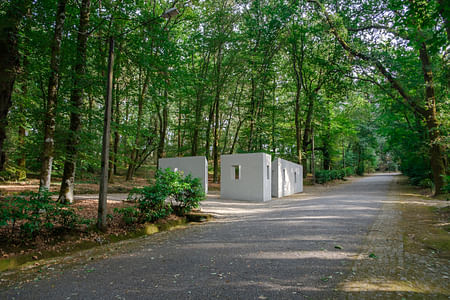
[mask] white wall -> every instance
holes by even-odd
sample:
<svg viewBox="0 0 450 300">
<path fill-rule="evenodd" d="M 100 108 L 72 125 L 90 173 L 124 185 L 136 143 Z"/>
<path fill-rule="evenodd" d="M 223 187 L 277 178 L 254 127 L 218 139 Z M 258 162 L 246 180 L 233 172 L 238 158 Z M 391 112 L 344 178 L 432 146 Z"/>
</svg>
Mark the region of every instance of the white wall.
<svg viewBox="0 0 450 300">
<path fill-rule="evenodd" d="M 159 169 L 164 170 L 168 168 L 174 171 L 182 171 L 186 175 L 190 174 L 193 178 L 199 178 L 204 188 L 206 195 L 208 192 L 208 163 L 205 156 L 192 156 L 190 157 L 162 158 L 159 159 Z"/>
<path fill-rule="evenodd" d="M 303 166 L 283 159 L 277 158 L 272 163 L 272 197 L 280 197 L 287 196 L 292 194 L 299 193 L 303 191 Z"/>
<path fill-rule="evenodd" d="M 221 155 L 221 198 L 228 199 L 256 201 L 267 201 L 271 199 L 271 156 L 264 153 L 252 153 L 248 154 L 243 154 Z M 239 175 L 237 180 L 235 175 L 236 170 L 233 166 L 237 166 Z"/>
</svg>

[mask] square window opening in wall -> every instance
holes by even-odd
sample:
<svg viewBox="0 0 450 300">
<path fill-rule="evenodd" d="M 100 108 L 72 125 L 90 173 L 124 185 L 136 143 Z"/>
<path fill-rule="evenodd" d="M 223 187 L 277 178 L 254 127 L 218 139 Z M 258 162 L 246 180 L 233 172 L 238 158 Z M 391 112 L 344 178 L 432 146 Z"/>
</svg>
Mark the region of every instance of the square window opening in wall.
<svg viewBox="0 0 450 300">
<path fill-rule="evenodd" d="M 240 180 L 241 176 L 241 170 L 240 165 L 233 165 L 232 168 L 232 178 L 235 180 Z"/>
<path fill-rule="evenodd" d="M 268 165 L 266 166 L 267 174 L 267 180 L 270 180 L 270 166 Z"/>
</svg>

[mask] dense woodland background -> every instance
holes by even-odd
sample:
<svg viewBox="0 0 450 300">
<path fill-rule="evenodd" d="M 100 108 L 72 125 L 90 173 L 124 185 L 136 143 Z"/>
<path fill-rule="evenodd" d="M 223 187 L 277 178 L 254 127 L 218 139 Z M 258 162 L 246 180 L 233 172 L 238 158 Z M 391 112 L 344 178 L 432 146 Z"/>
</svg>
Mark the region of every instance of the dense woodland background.
<svg viewBox="0 0 450 300">
<path fill-rule="evenodd" d="M 0 180 L 23 179 L 27 176 L 40 177 L 41 188 L 48 188 L 52 176 L 62 182 L 61 201 L 70 201 L 74 182 L 90 179 L 96 182 L 99 175 L 110 36 L 115 40 L 110 170 L 130 181 L 137 171 L 150 175 L 160 157 L 207 155 L 214 181 L 219 181 L 220 154 L 248 152 L 264 152 L 303 164 L 305 172 L 349 168 L 360 174 L 377 170 L 400 170 L 411 177 L 413 183 L 433 187 L 437 195 L 449 189 L 448 167 L 450 110 L 449 25 L 450 6 L 447 0 L 365 0 L 347 1 L 311 0 L 307 1 L 267 0 L 168 1 L 134 0 L 10 0 L 0 2 Z M 171 18 L 163 18 L 161 14 L 175 5 L 181 13 Z"/>
</svg>

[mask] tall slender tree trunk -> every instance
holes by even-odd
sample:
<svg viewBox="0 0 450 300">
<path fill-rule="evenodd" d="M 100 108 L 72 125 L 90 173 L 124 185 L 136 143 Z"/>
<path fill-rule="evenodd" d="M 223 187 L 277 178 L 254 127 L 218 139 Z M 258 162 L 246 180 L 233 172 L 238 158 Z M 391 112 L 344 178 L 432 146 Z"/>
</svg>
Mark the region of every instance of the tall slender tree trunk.
<svg viewBox="0 0 450 300">
<path fill-rule="evenodd" d="M 59 84 L 59 78 L 60 56 L 61 44 L 63 33 L 63 28 L 66 15 L 65 13 L 67 0 L 59 0 L 58 2 L 55 26 L 54 37 L 52 41 L 52 47 L 50 65 L 50 70 L 51 70 L 48 87 L 47 100 L 47 110 L 45 115 L 44 130 L 44 144 L 41 159 L 40 186 L 38 190 L 49 190 L 50 188 L 52 165 L 54 157 L 54 137 L 56 122 L 56 118 L 57 96 Z"/>
<path fill-rule="evenodd" d="M 346 168 L 346 164 L 345 149 L 345 145 L 343 142 L 342 155 L 342 167 L 345 168 Z"/>
<path fill-rule="evenodd" d="M 220 107 L 219 103 L 220 98 L 219 94 L 219 90 L 216 95 L 215 106 L 215 112 L 214 131 L 213 152 L 213 181 L 214 183 L 218 183 L 219 163 L 219 144 L 218 146 L 219 138 L 219 128 L 220 124 L 219 119 L 219 112 L 220 114 L 219 107 Z"/>
<path fill-rule="evenodd" d="M 21 100 L 17 105 L 22 114 L 20 117 L 20 122 L 18 130 L 18 148 L 20 155 L 17 161 L 17 164 L 20 168 L 19 180 L 23 180 L 27 178 L 26 163 L 25 140 L 26 134 L 26 130 L 25 126 L 26 122 L 26 118 L 25 113 L 26 109 L 25 105 Z M 21 79 L 22 80 L 21 87 L 21 92 L 24 99 L 28 96 L 28 73 L 27 68 L 28 64 L 28 53 L 23 55 L 23 68 Z"/>
<path fill-rule="evenodd" d="M 18 49 L 18 35 L 19 27 L 32 2 L 31 0 L 11 0 L 6 12 L 0 16 L 0 101 L 0 171 L 4 169 L 5 158 L 4 147 L 4 142 L 6 138 L 6 129 L 8 125 L 7 119 L 7 115 L 12 104 L 11 100 L 14 84 L 20 65 L 20 57 Z"/>
<path fill-rule="evenodd" d="M 295 127 L 296 143 L 297 159 L 299 164 L 302 163 L 302 138 L 301 134 L 302 132 L 301 128 L 300 113 L 300 95 L 302 87 L 303 73 L 302 71 L 304 58 L 304 46 L 303 39 L 301 39 L 301 47 L 300 58 L 297 53 L 298 50 L 297 47 L 297 43 L 294 39 L 292 42 L 292 65 L 295 76 L 296 89 L 295 100 L 294 118 L 295 122 Z M 306 169 L 306 165 L 303 169 L 305 171 Z"/>
<path fill-rule="evenodd" d="M 179 101 L 178 114 L 178 118 L 177 137 L 177 156 L 181 157 L 180 156 L 182 155 L 181 151 L 182 141 L 181 129 L 182 117 L 182 103 L 183 102 Z"/>
<path fill-rule="evenodd" d="M 215 105 L 214 101 L 211 105 L 209 112 L 208 121 L 206 131 L 205 151 L 205 155 L 207 160 L 209 160 L 210 156 L 210 133 L 213 122 Z"/>
<path fill-rule="evenodd" d="M 164 90 L 164 95 L 165 103 L 163 104 L 162 115 L 158 110 L 159 126 L 159 141 L 157 151 L 157 168 L 159 168 L 159 159 L 163 157 L 164 157 L 164 152 L 166 135 L 167 131 L 168 123 L 168 82 L 166 79 L 166 84 Z"/>
<path fill-rule="evenodd" d="M 225 135 L 222 149 L 222 153 L 225 153 L 228 143 L 229 130 L 231 126 L 231 124 L 233 117 L 233 112 L 237 99 L 235 98 L 239 97 L 240 99 L 240 95 L 238 96 L 237 97 L 238 84 L 236 84 L 236 88 L 233 96 L 229 114 L 228 114 L 226 130 L 225 131 Z M 241 91 L 242 93 L 242 88 Z M 238 103 L 239 105 L 239 100 Z"/>
<path fill-rule="evenodd" d="M 160 118 L 159 135 L 159 141 L 157 151 L 157 158 L 158 160 L 157 165 L 159 168 L 159 159 L 164 157 L 165 142 L 167 130 L 168 120 L 168 107 L 166 103 L 163 108 L 162 115 L 162 117 L 160 114 L 159 120 Z"/>
<path fill-rule="evenodd" d="M 272 122 L 271 134 L 271 138 L 272 154 L 276 154 L 276 144 L 275 140 L 276 128 L 276 98 L 275 93 L 276 89 L 275 80 L 275 76 L 274 78 L 274 85 L 272 99 L 272 116 L 271 120 Z"/>
<path fill-rule="evenodd" d="M 105 102 L 104 124 L 102 143 L 101 169 L 102 171 L 100 177 L 100 186 L 98 206 L 97 228 L 103 231 L 107 230 L 107 204 L 108 182 L 109 149 L 110 139 L 111 110 L 112 108 L 113 79 L 114 61 L 114 38 L 110 35 L 109 40 L 108 67 L 106 97 Z"/>
<path fill-rule="evenodd" d="M 243 121 L 241 120 L 239 120 L 234 136 L 233 141 L 229 154 L 233 154 L 235 150 L 236 145 L 238 140 L 240 130 L 243 123 Z"/>
<path fill-rule="evenodd" d="M 138 99 L 138 108 L 137 123 L 137 127 L 136 136 L 133 149 L 131 155 L 131 161 L 128 168 L 126 179 L 127 182 L 132 179 L 134 175 L 137 163 L 138 157 L 138 149 L 140 141 L 140 134 L 142 123 L 143 109 L 144 99 L 147 92 L 150 79 L 150 71 L 147 71 L 144 81 L 142 89 Z"/>
<path fill-rule="evenodd" d="M 213 182 L 218 184 L 219 174 L 219 142 L 220 112 L 220 96 L 223 83 L 221 78 L 222 74 L 222 58 L 223 60 L 222 53 L 222 43 L 219 43 L 216 61 L 216 73 L 215 71 L 216 79 L 216 92 L 214 106 L 215 106 L 214 111 L 215 115 L 214 122 L 214 132 L 213 137 L 214 135 L 213 146 Z"/>
<path fill-rule="evenodd" d="M 198 95 L 195 107 L 195 112 L 194 129 L 193 133 L 192 142 L 191 154 L 192 156 L 196 156 L 198 152 L 199 137 L 199 133 L 201 121 L 201 110 L 202 106 L 200 102 L 201 102 L 201 98 L 200 100 Z"/>
<path fill-rule="evenodd" d="M 327 105 L 327 116 L 325 117 L 326 121 L 326 130 L 325 137 L 323 143 L 323 166 L 324 170 L 330 170 L 331 168 L 331 143 L 330 145 L 331 137 L 331 125 L 330 114 L 331 116 L 330 102 L 328 102 Z"/>
<path fill-rule="evenodd" d="M 205 84 L 206 83 L 202 82 L 196 90 L 195 116 L 194 125 L 194 129 L 192 138 L 192 142 L 191 155 L 195 157 L 198 153 L 199 139 L 199 134 L 201 127 L 201 121 L 204 103 L 204 94 Z M 209 50 L 204 58 L 200 73 L 200 76 L 202 79 L 206 78 L 209 69 L 209 65 L 211 54 Z"/>
<path fill-rule="evenodd" d="M 116 105 L 118 102 L 117 93 L 118 85 L 114 77 L 113 84 L 113 94 L 111 114 L 112 118 L 112 126 L 111 130 L 113 133 L 111 134 L 110 147 L 111 150 L 109 164 L 109 172 L 108 177 L 109 183 L 113 183 L 114 181 L 113 177 L 115 160 L 116 158 L 114 150 L 114 144 L 115 140 L 114 139 L 114 135 L 117 130 L 117 127 L 115 123 L 116 117 Z M 119 59 L 116 60 L 116 65 L 118 65 L 118 63 Z"/>
<path fill-rule="evenodd" d="M 442 193 L 442 189 L 444 185 L 444 177 L 446 173 L 442 145 L 440 144 L 441 136 L 436 114 L 436 103 L 434 86 L 432 68 L 431 62 L 425 43 L 422 43 L 421 47 L 419 50 L 423 74 L 426 85 L 425 93 L 426 99 L 426 110 L 424 115 L 429 133 L 430 145 L 431 168 L 433 176 L 433 180 L 435 187 L 435 195 L 438 195 Z"/>
<path fill-rule="evenodd" d="M 310 95 L 308 98 L 309 101 L 306 119 L 304 125 L 305 128 L 302 143 L 302 149 L 303 153 L 306 153 L 307 151 L 308 146 L 311 142 L 311 135 L 312 123 L 314 107 L 314 96 Z M 307 175 L 307 170 L 306 166 L 307 162 L 306 156 L 303 156 L 302 159 L 303 171 L 303 175 L 305 179 Z"/>
<path fill-rule="evenodd" d="M 331 163 L 330 148 L 330 144 L 329 142 L 331 138 L 330 134 L 327 131 L 327 135 L 326 135 L 323 147 L 323 166 L 324 170 L 330 170 L 331 168 Z"/>
<path fill-rule="evenodd" d="M 253 76 L 251 79 L 251 96 L 250 111 L 249 115 L 250 119 L 249 131 L 248 144 L 247 151 L 250 152 L 253 148 L 253 138 L 255 122 L 255 118 L 254 114 L 256 109 L 256 101 L 255 88 L 256 90 L 255 84 L 255 80 Z"/>
<path fill-rule="evenodd" d="M 297 76 L 296 85 L 295 106 L 294 112 L 295 116 L 294 115 L 295 121 L 295 126 L 296 132 L 295 130 L 296 140 L 296 146 L 298 163 L 300 164 L 302 161 L 302 139 L 301 135 L 302 131 L 301 129 L 300 112 L 300 99 L 301 85 L 300 78 L 298 74 L 298 71 L 296 71 L 296 78 Z M 294 69 L 296 69 L 295 64 L 294 65 Z M 305 167 L 304 170 L 306 169 Z"/>
<path fill-rule="evenodd" d="M 66 146 L 66 160 L 64 166 L 64 171 L 59 196 L 59 201 L 63 203 L 73 203 L 73 196 L 75 176 L 76 162 L 79 140 L 80 142 L 79 132 L 81 128 L 81 116 L 80 111 L 83 107 L 83 92 L 86 81 L 84 77 L 86 73 L 86 58 L 87 42 L 88 36 L 87 32 L 89 24 L 90 12 L 90 0 L 83 0 L 81 4 L 80 15 L 80 22 L 78 30 L 78 34 L 76 60 L 74 69 L 73 84 L 70 100 L 71 105 L 70 124 L 69 134 Z"/>
<path fill-rule="evenodd" d="M 118 166 L 118 155 L 119 143 L 120 137 L 118 127 L 120 123 L 120 102 L 116 91 L 116 97 L 115 102 L 116 100 L 115 115 L 115 127 L 114 134 L 113 155 L 113 173 L 114 175 L 118 175 L 117 164 Z"/>
</svg>

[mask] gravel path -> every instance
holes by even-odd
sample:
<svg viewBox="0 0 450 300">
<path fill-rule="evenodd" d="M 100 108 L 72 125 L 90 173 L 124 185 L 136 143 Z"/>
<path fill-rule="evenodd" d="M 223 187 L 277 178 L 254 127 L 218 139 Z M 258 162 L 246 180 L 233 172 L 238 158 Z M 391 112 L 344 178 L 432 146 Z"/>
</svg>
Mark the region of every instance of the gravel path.
<svg viewBox="0 0 450 300">
<path fill-rule="evenodd" d="M 204 299 L 333 299 L 344 297 L 335 290 L 339 283 L 349 276 L 354 261 L 358 256 L 371 226 L 375 221 L 383 202 L 390 199 L 389 189 L 394 177 L 388 174 L 379 174 L 328 188 L 306 188 L 305 193 L 263 203 L 253 203 L 223 200 L 211 197 L 203 205 L 202 210 L 213 213 L 218 217 L 215 221 L 181 230 L 161 233 L 141 239 L 138 246 L 128 253 L 111 256 L 107 259 L 91 262 L 66 270 L 63 274 L 5 291 L 0 291 L 0 298 L 7 299 Z"/>
</svg>

